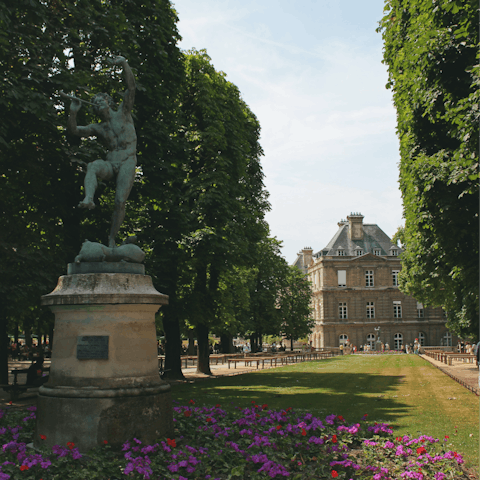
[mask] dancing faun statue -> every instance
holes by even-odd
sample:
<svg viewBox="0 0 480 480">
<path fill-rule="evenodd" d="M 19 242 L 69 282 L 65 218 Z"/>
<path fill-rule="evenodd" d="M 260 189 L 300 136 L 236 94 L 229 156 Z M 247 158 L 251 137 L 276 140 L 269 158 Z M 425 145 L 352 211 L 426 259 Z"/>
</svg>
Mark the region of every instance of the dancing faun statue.
<svg viewBox="0 0 480 480">
<path fill-rule="evenodd" d="M 115 248 L 115 240 L 125 216 L 125 206 L 134 182 L 136 166 L 136 150 L 137 138 L 131 112 L 134 104 L 135 94 L 135 79 L 127 60 L 121 56 L 117 56 L 112 59 L 113 64 L 122 66 L 127 85 L 127 89 L 123 97 L 123 101 L 117 109 L 112 98 L 107 93 L 99 93 L 94 96 L 91 103 L 60 92 L 63 97 L 72 99 L 67 126 L 68 131 L 72 134 L 81 137 L 87 137 L 94 136 L 101 140 L 109 148 L 105 160 L 99 159 L 88 164 L 84 183 L 85 191 L 85 198 L 77 205 L 81 208 L 91 209 L 95 208 L 94 197 L 97 186 L 97 178 L 108 181 L 114 179 L 116 180 L 115 203 L 108 243 L 108 248 Z M 99 123 L 95 123 L 85 126 L 77 126 L 77 113 L 81 107 L 82 103 L 93 105 L 94 112 L 103 120 Z"/>
</svg>

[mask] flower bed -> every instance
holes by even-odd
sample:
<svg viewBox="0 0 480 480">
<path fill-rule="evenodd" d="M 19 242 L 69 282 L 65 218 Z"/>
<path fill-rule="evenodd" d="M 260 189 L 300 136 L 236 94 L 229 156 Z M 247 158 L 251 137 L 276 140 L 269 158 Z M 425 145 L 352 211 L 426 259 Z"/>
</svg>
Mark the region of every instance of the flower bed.
<svg viewBox="0 0 480 480">
<path fill-rule="evenodd" d="M 29 407 L 30 413 L 26 416 L 12 410 L 0 410 L 0 435 L 3 441 L 0 480 L 33 479 L 37 480 L 110 479 L 205 479 L 250 478 L 254 479 L 290 477 L 294 479 L 430 479 L 440 480 L 468 478 L 462 468 L 463 459 L 459 453 L 447 449 L 448 436 L 442 442 L 425 435 L 415 438 L 409 436 L 395 437 L 387 424 L 368 421 L 366 414 L 361 422 L 350 424 L 340 415 L 330 415 L 323 419 L 290 408 L 280 411 L 270 410 L 266 404 L 226 410 L 219 405 L 212 407 L 196 407 L 192 399 L 189 405 L 174 407 L 176 431 L 175 439 L 160 439 L 155 445 L 144 445 L 136 439 L 126 442 L 121 452 L 114 452 L 107 443 L 83 457 L 72 442 L 40 453 L 25 446 L 33 440 L 35 407 Z"/>
</svg>

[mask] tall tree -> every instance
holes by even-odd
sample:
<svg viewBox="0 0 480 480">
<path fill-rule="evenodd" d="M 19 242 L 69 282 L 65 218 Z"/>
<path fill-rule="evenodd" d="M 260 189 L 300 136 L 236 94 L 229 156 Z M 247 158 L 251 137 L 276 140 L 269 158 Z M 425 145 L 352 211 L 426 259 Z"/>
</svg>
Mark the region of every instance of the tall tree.
<svg viewBox="0 0 480 480">
<path fill-rule="evenodd" d="M 279 296 L 278 303 L 282 323 L 281 326 L 281 333 L 291 341 L 291 350 L 293 350 L 294 341 L 309 334 L 314 326 L 314 321 L 311 315 L 311 304 L 312 294 L 311 285 L 306 276 L 295 266 L 288 266 L 287 273 Z"/>
<path fill-rule="evenodd" d="M 198 371 L 210 374 L 208 347 L 208 332 L 220 320 L 217 308 L 222 275 L 240 265 L 247 265 L 252 257 L 252 247 L 263 237 L 266 227 L 263 217 L 269 206 L 263 184 L 263 174 L 260 162 L 262 150 L 259 144 L 260 127 L 256 118 L 242 99 L 236 86 L 226 80 L 225 74 L 216 71 L 205 51 L 194 51 L 186 54 L 186 86 L 182 96 L 182 111 L 185 118 L 185 138 L 187 142 L 188 162 L 185 166 L 187 175 L 186 184 L 186 200 L 191 221 L 190 234 L 184 237 L 183 245 L 189 257 L 184 279 L 182 297 L 188 309 L 188 318 L 195 324 L 198 343 Z"/>
<path fill-rule="evenodd" d="M 385 7 L 385 15 L 380 24 L 384 42 L 384 63 L 388 65 L 389 79 L 387 87 L 392 89 L 397 115 L 397 131 L 400 141 L 400 185 L 403 199 L 405 223 L 403 238 L 405 251 L 402 255 L 403 268 L 400 277 L 400 288 L 425 304 L 444 307 L 448 313 L 447 326 L 458 335 L 473 334 L 478 336 L 479 320 L 478 296 L 479 284 L 478 240 L 479 236 L 478 199 L 479 100 L 480 96 L 479 81 L 478 2 L 471 0 L 434 1 L 430 0 L 387 0 Z"/>
</svg>

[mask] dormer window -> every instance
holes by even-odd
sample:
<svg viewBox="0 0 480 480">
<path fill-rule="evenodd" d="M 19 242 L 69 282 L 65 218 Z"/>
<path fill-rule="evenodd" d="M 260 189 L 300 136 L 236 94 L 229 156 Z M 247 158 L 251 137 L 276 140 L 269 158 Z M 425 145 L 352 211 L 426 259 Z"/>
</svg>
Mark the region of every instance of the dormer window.
<svg viewBox="0 0 480 480">
<path fill-rule="evenodd" d="M 345 251 L 343 247 L 338 247 L 337 251 L 337 255 L 340 256 L 345 256 Z"/>
<path fill-rule="evenodd" d="M 390 249 L 390 254 L 393 256 L 398 256 L 398 250 L 399 250 L 397 246 L 392 246 Z"/>
<path fill-rule="evenodd" d="M 355 255 L 358 256 L 364 255 L 363 254 L 363 249 L 360 247 L 358 245 L 355 249 Z"/>
<path fill-rule="evenodd" d="M 381 254 L 381 249 L 376 248 L 374 249 L 373 250 L 373 255 L 378 256 L 382 255 Z"/>
</svg>

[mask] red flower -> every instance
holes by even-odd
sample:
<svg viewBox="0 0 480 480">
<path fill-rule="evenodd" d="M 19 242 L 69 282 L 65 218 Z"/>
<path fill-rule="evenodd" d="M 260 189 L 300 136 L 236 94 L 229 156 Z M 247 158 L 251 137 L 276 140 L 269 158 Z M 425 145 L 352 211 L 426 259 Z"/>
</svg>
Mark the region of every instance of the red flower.
<svg viewBox="0 0 480 480">
<path fill-rule="evenodd" d="M 332 436 L 332 441 L 333 443 L 337 443 L 337 436 L 335 435 Z"/>
<path fill-rule="evenodd" d="M 184 416 L 186 417 L 190 417 L 192 412 L 188 410 L 187 410 L 185 411 L 184 412 Z"/>
<path fill-rule="evenodd" d="M 267 404 L 263 404 L 262 407 L 263 410 L 265 410 L 269 407 L 268 406 Z"/>
<path fill-rule="evenodd" d="M 105 440 L 102 442 L 106 445 L 109 443 L 107 442 L 109 441 Z"/>
<path fill-rule="evenodd" d="M 421 439 L 421 443 L 425 443 L 425 439 Z"/>
<path fill-rule="evenodd" d="M 212 420 L 212 418 L 211 417 L 207 417 L 206 420 L 206 422 L 211 422 Z"/>
<path fill-rule="evenodd" d="M 402 441 L 402 437 L 396 437 L 396 441 L 402 442 L 400 441 Z"/>
<path fill-rule="evenodd" d="M 222 406 L 220 404 L 216 404 L 215 406 L 216 408 L 220 408 Z"/>
<path fill-rule="evenodd" d="M 75 446 L 75 443 L 73 442 L 67 442 L 67 446 L 72 450 Z"/>
<path fill-rule="evenodd" d="M 458 456 L 457 452 L 454 452 L 454 457 L 458 457 Z"/>
<path fill-rule="evenodd" d="M 10 406 L 11 405 L 14 403 L 11 401 L 8 402 Z"/>
<path fill-rule="evenodd" d="M 447 435 L 445 435 L 445 439 L 449 439 L 449 436 Z"/>
<path fill-rule="evenodd" d="M 175 448 L 176 446 L 176 440 L 174 439 L 167 438 L 167 444 L 170 446 Z"/>
<path fill-rule="evenodd" d="M 257 412 L 255 415 L 256 418 L 259 418 L 260 416 Z"/>
<path fill-rule="evenodd" d="M 282 416 L 286 416 L 287 415 L 285 411 L 281 413 Z"/>
<path fill-rule="evenodd" d="M 426 453 L 426 449 L 422 446 L 418 448 L 417 449 L 417 454 L 420 455 Z"/>
<path fill-rule="evenodd" d="M 333 471 L 332 469 L 331 474 L 333 478 L 337 478 L 338 476 L 338 472 L 334 470 Z"/>
<path fill-rule="evenodd" d="M 306 436 L 306 434 L 307 434 L 305 429 L 302 428 L 301 436 L 302 434 L 302 436 Z"/>
<path fill-rule="evenodd" d="M 40 435 L 41 440 L 46 440 L 47 437 L 44 435 L 40 434 L 39 437 Z"/>
<path fill-rule="evenodd" d="M 252 400 L 251 403 L 254 404 L 257 402 L 254 400 Z"/>
<path fill-rule="evenodd" d="M 276 429 L 279 430 L 283 427 L 281 425 L 277 425 Z"/>
<path fill-rule="evenodd" d="M 20 470 L 23 471 L 27 470 L 30 468 L 26 465 L 22 465 L 21 467 L 20 465 Z"/>
<path fill-rule="evenodd" d="M 286 410 L 287 412 L 293 409 L 291 408 L 293 407 L 288 407 Z"/>
<path fill-rule="evenodd" d="M 195 402 L 192 398 L 191 400 L 190 398 L 189 403 L 193 405 L 194 403 L 195 405 Z"/>
<path fill-rule="evenodd" d="M 336 417 L 338 418 L 337 419 L 340 421 L 344 421 L 344 417 L 340 415 Z"/>
</svg>

